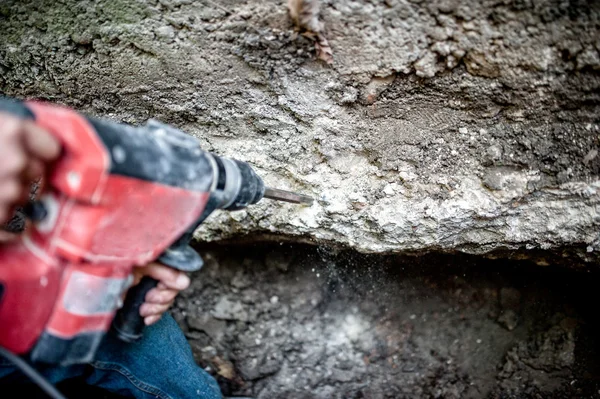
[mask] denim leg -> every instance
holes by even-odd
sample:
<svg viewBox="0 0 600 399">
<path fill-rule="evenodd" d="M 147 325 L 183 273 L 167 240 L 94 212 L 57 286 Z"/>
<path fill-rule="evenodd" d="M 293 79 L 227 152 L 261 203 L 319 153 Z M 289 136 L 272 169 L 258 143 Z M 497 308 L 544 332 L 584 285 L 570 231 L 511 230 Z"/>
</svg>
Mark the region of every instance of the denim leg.
<svg viewBox="0 0 600 399">
<path fill-rule="evenodd" d="M 86 378 L 87 383 L 121 395 L 141 399 L 155 398 L 168 399 L 221 399 L 222 395 L 216 381 L 195 363 L 190 346 L 181 330 L 175 321 L 169 314 L 165 314 L 157 323 L 146 328 L 140 341 L 133 343 L 123 343 L 108 333 L 92 365 L 93 371 Z"/>
<path fill-rule="evenodd" d="M 133 343 L 123 343 L 110 334 L 106 335 L 97 353 L 95 361 L 88 365 L 77 365 L 66 367 L 46 366 L 36 365 L 36 369 L 53 384 L 75 377 L 83 377 L 87 383 L 126 397 L 141 399 L 157 398 L 164 399 L 223 399 L 217 383 L 210 375 L 196 365 L 189 345 L 183 333 L 173 318 L 169 314 L 165 314 L 158 322 L 146 328 L 140 341 Z M 14 368 L 10 363 L 0 356 L 0 384 L 29 383 L 28 378 Z"/>
</svg>

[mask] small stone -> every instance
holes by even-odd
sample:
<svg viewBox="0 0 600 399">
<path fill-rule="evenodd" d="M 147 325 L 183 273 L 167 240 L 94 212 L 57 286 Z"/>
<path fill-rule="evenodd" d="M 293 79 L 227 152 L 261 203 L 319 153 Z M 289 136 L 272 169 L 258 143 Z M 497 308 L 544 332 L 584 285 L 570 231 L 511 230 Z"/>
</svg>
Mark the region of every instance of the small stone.
<svg viewBox="0 0 600 399">
<path fill-rule="evenodd" d="M 205 332 L 209 337 L 216 341 L 220 341 L 224 335 L 225 330 L 226 326 L 226 322 L 216 319 L 208 314 L 203 314 L 199 316 L 195 316 L 189 315 L 186 318 L 187 323 L 190 328 L 191 329 Z"/>
<path fill-rule="evenodd" d="M 218 8 L 203 7 L 198 10 L 197 16 L 202 20 L 205 21 L 209 21 L 224 15 L 225 13 L 224 11 Z"/>
<path fill-rule="evenodd" d="M 422 77 L 430 78 L 434 76 L 439 71 L 437 63 L 437 55 L 429 50 L 423 57 L 414 64 L 414 68 L 417 76 Z"/>
<path fill-rule="evenodd" d="M 459 60 L 455 57 L 452 55 L 448 55 L 446 59 L 446 65 L 448 69 L 452 69 L 459 65 Z"/>
<path fill-rule="evenodd" d="M 448 38 L 448 34 L 444 28 L 439 26 L 434 26 L 436 27 L 431 27 L 427 28 L 426 32 L 431 38 L 437 42 L 441 42 L 446 40 Z"/>
<path fill-rule="evenodd" d="M 447 42 L 436 42 L 432 47 L 431 45 L 431 50 L 438 54 L 442 56 L 449 56 L 451 52 L 451 48 L 449 43 Z"/>
<path fill-rule="evenodd" d="M 404 182 L 410 182 L 415 180 L 416 179 L 416 175 L 414 173 L 405 171 L 400 171 L 398 175 Z"/>
<path fill-rule="evenodd" d="M 240 344 L 243 347 L 248 349 L 253 348 L 259 345 L 260 345 L 261 341 L 260 338 L 258 338 L 256 334 L 248 333 L 247 334 L 239 335 L 236 339 Z"/>
<path fill-rule="evenodd" d="M 495 161 L 500 159 L 502 155 L 502 152 L 500 147 L 496 145 L 491 145 L 493 146 L 488 147 L 486 151 L 487 154 L 490 159 L 490 160 Z"/>
<path fill-rule="evenodd" d="M 347 87 L 341 95 L 339 101 L 343 104 L 351 104 L 357 101 L 358 95 L 358 91 L 356 88 L 349 86 L 351 87 Z"/>
<path fill-rule="evenodd" d="M 498 66 L 490 61 L 486 55 L 486 54 L 476 51 L 471 51 L 465 56 L 464 61 L 465 65 L 469 73 L 476 76 L 480 76 L 490 78 L 495 78 L 500 76 L 500 70 Z"/>
<path fill-rule="evenodd" d="M 276 296 L 272 296 L 270 299 L 270 303 L 273 304 L 277 304 L 279 300 L 280 299 Z"/>
<path fill-rule="evenodd" d="M 78 44 L 85 45 L 90 44 L 93 40 L 93 36 L 88 32 L 84 32 L 82 33 L 75 33 L 71 34 L 71 40 L 76 43 Z"/>
<path fill-rule="evenodd" d="M 277 356 L 276 354 L 272 356 L 267 356 L 263 361 L 259 368 L 259 373 L 261 377 L 263 377 L 274 374 L 280 370 L 282 363 L 282 359 L 281 355 Z"/>
<path fill-rule="evenodd" d="M 261 292 L 253 288 L 248 288 L 242 292 L 242 302 L 249 304 L 253 304 L 258 303 L 261 299 Z"/>
<path fill-rule="evenodd" d="M 240 210 L 238 211 L 234 211 L 230 212 L 230 218 L 237 222 L 240 222 L 247 218 L 248 213 L 244 210 Z"/>
<path fill-rule="evenodd" d="M 354 376 L 354 373 L 350 370 L 342 370 L 338 368 L 334 368 L 332 372 L 331 378 L 335 381 L 342 382 L 348 382 L 352 380 Z"/>
<path fill-rule="evenodd" d="M 409 373 L 415 372 L 417 368 L 417 366 L 415 362 L 407 361 L 402 367 L 402 372 Z"/>
<path fill-rule="evenodd" d="M 504 189 L 505 178 L 504 173 L 498 169 L 494 168 L 487 171 L 483 179 L 483 185 L 489 189 L 498 191 Z"/>
<path fill-rule="evenodd" d="M 462 25 L 465 30 L 470 31 L 476 30 L 477 28 L 476 24 L 472 21 L 466 21 L 465 23 L 464 21 Z"/>
<path fill-rule="evenodd" d="M 265 262 L 268 268 L 276 268 L 282 271 L 287 271 L 293 259 L 293 255 L 289 255 L 284 253 L 280 251 L 273 251 L 268 254 L 265 259 Z"/>
<path fill-rule="evenodd" d="M 384 92 L 395 80 L 395 74 L 384 77 L 373 77 L 371 80 L 366 86 L 361 96 L 361 102 L 368 104 L 372 104 L 376 101 L 380 94 Z"/>
<path fill-rule="evenodd" d="M 383 192 L 388 196 L 392 196 L 396 193 L 395 192 L 392 186 L 388 184 L 384 187 Z"/>
<path fill-rule="evenodd" d="M 251 359 L 246 359 L 236 365 L 240 373 L 244 380 L 253 380 L 258 379 L 261 375 L 259 371 L 258 364 L 258 360 L 255 358 L 249 358 Z"/>
<path fill-rule="evenodd" d="M 577 56 L 576 61 L 576 67 L 579 71 L 585 68 L 589 68 L 595 70 L 600 70 L 600 53 L 596 49 L 590 46 L 581 51 Z"/>
<path fill-rule="evenodd" d="M 591 161 L 597 157 L 598 153 L 597 149 L 591 149 L 586 155 L 583 159 L 583 163 L 586 164 L 587 164 Z"/>
<path fill-rule="evenodd" d="M 231 285 L 236 288 L 244 288 L 249 287 L 252 283 L 252 281 L 249 275 L 243 270 L 238 270 L 234 276 L 231 281 Z"/>
<path fill-rule="evenodd" d="M 175 33 L 174 29 L 170 26 L 164 26 L 157 28 L 155 31 L 156 36 L 160 38 L 167 39 L 172 39 L 175 37 Z"/>
<path fill-rule="evenodd" d="M 437 7 L 440 12 L 444 13 L 449 14 L 455 11 L 461 2 L 457 0 L 442 0 L 434 3 Z"/>
<path fill-rule="evenodd" d="M 512 310 L 505 310 L 507 311 L 503 311 L 501 315 L 499 316 L 497 320 L 500 325 L 504 327 L 509 331 L 513 330 L 517 327 L 518 323 L 518 317 L 516 313 Z"/>
<path fill-rule="evenodd" d="M 248 313 L 239 301 L 231 301 L 226 297 L 222 297 L 219 301 L 215 306 L 211 313 L 213 317 L 223 320 L 231 320 L 248 321 Z"/>
</svg>

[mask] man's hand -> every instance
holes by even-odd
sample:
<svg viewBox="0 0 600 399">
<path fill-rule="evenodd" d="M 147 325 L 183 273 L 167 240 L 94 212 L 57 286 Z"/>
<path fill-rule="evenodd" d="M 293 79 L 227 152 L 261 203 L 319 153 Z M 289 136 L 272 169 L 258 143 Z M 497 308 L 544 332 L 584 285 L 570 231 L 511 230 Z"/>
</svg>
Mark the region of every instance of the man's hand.
<svg viewBox="0 0 600 399">
<path fill-rule="evenodd" d="M 134 284 L 138 284 L 142 277 L 147 276 L 151 277 L 159 281 L 158 285 L 147 293 L 144 304 L 140 308 L 140 314 L 144 319 L 145 325 L 150 325 L 158 321 L 164 312 L 172 305 L 177 294 L 188 287 L 190 283 L 189 277 L 184 273 L 158 263 L 152 263 L 144 267 L 139 267 L 134 269 Z"/>
<path fill-rule="evenodd" d="M 60 153 L 60 144 L 53 136 L 30 121 L 25 121 L 14 117 L 8 114 L 0 113 L 0 225 L 8 221 L 12 214 L 15 206 L 26 202 L 29 197 L 32 182 L 43 175 L 47 163 L 56 159 Z"/>
</svg>

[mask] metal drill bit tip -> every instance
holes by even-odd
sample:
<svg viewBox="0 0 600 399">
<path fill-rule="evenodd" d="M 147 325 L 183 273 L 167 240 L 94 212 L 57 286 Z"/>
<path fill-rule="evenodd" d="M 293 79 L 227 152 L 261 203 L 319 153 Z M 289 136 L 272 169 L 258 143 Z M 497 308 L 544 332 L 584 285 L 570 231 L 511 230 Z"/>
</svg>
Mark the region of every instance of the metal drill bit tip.
<svg viewBox="0 0 600 399">
<path fill-rule="evenodd" d="M 278 189 L 271 188 L 267 187 L 265 190 L 264 197 L 275 200 L 284 201 L 292 203 L 301 204 L 312 205 L 314 199 L 308 196 L 296 193 Z"/>
</svg>

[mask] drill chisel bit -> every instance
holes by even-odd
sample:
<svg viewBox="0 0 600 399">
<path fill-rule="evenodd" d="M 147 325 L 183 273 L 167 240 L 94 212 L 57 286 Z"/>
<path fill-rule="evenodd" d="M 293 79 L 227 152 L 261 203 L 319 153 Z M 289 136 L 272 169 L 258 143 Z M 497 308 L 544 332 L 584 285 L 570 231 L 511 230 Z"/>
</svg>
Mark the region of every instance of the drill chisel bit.
<svg viewBox="0 0 600 399">
<path fill-rule="evenodd" d="M 314 199 L 308 196 L 296 193 L 278 189 L 271 188 L 267 187 L 265 190 L 264 197 L 276 200 L 299 204 L 312 205 Z"/>
</svg>

